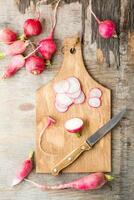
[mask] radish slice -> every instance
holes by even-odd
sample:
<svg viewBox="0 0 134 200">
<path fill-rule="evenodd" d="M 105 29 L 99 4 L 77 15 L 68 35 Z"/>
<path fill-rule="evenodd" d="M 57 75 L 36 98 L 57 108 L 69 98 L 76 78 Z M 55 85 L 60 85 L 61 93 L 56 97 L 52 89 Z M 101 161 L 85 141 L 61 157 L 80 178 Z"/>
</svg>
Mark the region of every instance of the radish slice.
<svg viewBox="0 0 134 200">
<path fill-rule="evenodd" d="M 65 94 L 57 94 L 56 97 L 56 101 L 59 105 L 62 104 L 60 105 L 70 106 L 73 102 L 73 100 Z"/>
<path fill-rule="evenodd" d="M 80 104 L 84 102 L 85 100 L 85 96 L 83 92 L 82 91 L 78 98 L 77 97 L 74 101 L 75 104 Z"/>
<path fill-rule="evenodd" d="M 66 93 L 68 97 L 73 98 L 71 99 L 75 99 L 79 97 L 81 93 L 81 89 L 80 88 L 77 92 L 73 93 Z"/>
<path fill-rule="evenodd" d="M 90 99 L 91 98 L 95 97 L 100 98 L 102 95 L 102 91 L 98 88 L 95 88 L 91 89 L 91 90 L 89 94 Z"/>
<path fill-rule="evenodd" d="M 68 107 L 64 107 L 64 108 L 60 106 L 60 105 L 55 102 L 55 106 L 57 110 L 57 111 L 62 112 L 66 112 L 68 109 Z"/>
<path fill-rule="evenodd" d="M 64 126 L 66 129 L 67 130 L 71 133 L 76 133 L 80 131 L 83 126 L 83 122 L 82 119 L 78 118 L 72 118 L 68 120 L 67 120 L 64 125 Z"/>
<path fill-rule="evenodd" d="M 74 77 L 71 77 L 66 80 L 69 82 L 69 87 L 70 85 L 68 92 L 66 93 L 72 93 L 70 94 L 77 92 L 79 89 L 80 91 L 80 83 L 78 79 Z"/>
<path fill-rule="evenodd" d="M 55 104 L 57 104 L 58 107 L 63 108 L 69 107 L 56 101 Z"/>
<path fill-rule="evenodd" d="M 57 93 L 64 93 L 68 91 L 69 87 L 69 82 L 67 80 L 63 80 L 59 82 L 54 85 L 54 91 Z"/>
<path fill-rule="evenodd" d="M 98 108 L 101 104 L 101 102 L 99 98 L 93 97 L 95 98 L 90 98 L 88 101 L 89 106 L 96 108 Z"/>
</svg>

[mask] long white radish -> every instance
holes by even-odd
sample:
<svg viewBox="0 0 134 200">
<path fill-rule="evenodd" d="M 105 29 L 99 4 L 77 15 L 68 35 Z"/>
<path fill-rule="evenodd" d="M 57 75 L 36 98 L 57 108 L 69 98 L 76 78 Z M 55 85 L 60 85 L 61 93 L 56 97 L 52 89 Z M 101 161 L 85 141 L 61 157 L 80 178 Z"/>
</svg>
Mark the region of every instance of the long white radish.
<svg viewBox="0 0 134 200">
<path fill-rule="evenodd" d="M 56 101 L 57 103 L 62 105 L 69 106 L 73 103 L 73 100 L 65 94 L 56 94 Z"/>
<path fill-rule="evenodd" d="M 89 98 L 91 98 L 95 97 L 100 98 L 102 95 L 102 91 L 98 88 L 92 88 L 89 93 Z"/>
<path fill-rule="evenodd" d="M 81 93 L 81 89 L 80 88 L 77 92 L 73 93 L 66 93 L 68 97 L 73 98 L 71 99 L 75 99 L 79 97 Z"/>
<path fill-rule="evenodd" d="M 73 93 L 77 92 L 80 88 L 80 83 L 78 79 L 74 77 L 71 77 L 66 80 L 69 82 L 69 87 L 70 85 L 68 92 L 66 93 Z"/>
<path fill-rule="evenodd" d="M 55 106 L 58 112 L 62 112 L 63 113 L 67 111 L 68 109 L 68 107 L 60 107 L 55 101 Z"/>
<path fill-rule="evenodd" d="M 76 133 L 80 131 L 83 126 L 83 120 L 79 118 L 72 118 L 68 120 L 67 120 L 64 125 L 65 128 L 68 132 L 72 133 Z"/>
<path fill-rule="evenodd" d="M 74 100 L 74 104 L 82 104 L 85 100 L 85 96 L 83 92 L 81 92 L 79 96 L 79 97 Z"/>
<path fill-rule="evenodd" d="M 92 107 L 96 108 L 100 107 L 101 103 L 101 100 L 99 98 L 93 97 L 95 98 L 89 98 L 88 103 L 90 107 Z"/>
<path fill-rule="evenodd" d="M 54 91 L 57 93 L 64 93 L 68 91 L 69 89 L 69 82 L 67 80 L 63 80 L 59 82 L 54 85 Z"/>
</svg>

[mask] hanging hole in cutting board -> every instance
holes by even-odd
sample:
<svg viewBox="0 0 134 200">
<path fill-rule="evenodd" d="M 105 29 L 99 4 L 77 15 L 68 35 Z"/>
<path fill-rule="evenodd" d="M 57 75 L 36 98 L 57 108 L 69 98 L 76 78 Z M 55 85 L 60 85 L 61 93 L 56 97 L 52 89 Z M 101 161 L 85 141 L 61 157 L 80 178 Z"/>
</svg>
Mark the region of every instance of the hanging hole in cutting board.
<svg viewBox="0 0 134 200">
<path fill-rule="evenodd" d="M 76 53 L 76 49 L 75 48 L 71 48 L 70 51 L 71 54 L 75 54 Z"/>
</svg>

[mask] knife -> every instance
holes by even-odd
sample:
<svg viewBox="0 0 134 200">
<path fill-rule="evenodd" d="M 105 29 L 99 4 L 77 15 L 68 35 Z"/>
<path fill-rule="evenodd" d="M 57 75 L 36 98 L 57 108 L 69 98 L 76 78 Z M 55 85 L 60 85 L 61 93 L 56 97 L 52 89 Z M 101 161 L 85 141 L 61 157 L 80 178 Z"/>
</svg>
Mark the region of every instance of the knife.
<svg viewBox="0 0 134 200">
<path fill-rule="evenodd" d="M 84 151 L 92 149 L 93 146 L 102 138 L 113 128 L 114 128 L 116 124 L 120 121 L 124 114 L 126 110 L 127 109 L 124 109 L 116 115 L 111 119 L 104 125 L 91 136 L 87 138 L 87 140 L 83 142 L 80 146 L 75 149 L 63 159 L 58 163 L 55 166 L 51 171 L 52 175 L 56 176 L 57 174 L 58 176 L 59 172 L 68 166 L 76 160 Z"/>
</svg>

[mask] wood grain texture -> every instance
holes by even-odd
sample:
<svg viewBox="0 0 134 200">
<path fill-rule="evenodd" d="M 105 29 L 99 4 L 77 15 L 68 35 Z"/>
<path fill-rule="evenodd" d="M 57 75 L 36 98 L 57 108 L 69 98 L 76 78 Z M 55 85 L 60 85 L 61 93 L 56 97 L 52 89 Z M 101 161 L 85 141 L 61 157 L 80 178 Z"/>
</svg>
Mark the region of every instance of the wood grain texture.
<svg viewBox="0 0 134 200">
<path fill-rule="evenodd" d="M 134 199 L 134 145 L 134 139 L 133 135 L 134 131 L 134 116 L 133 118 L 134 109 L 133 105 L 134 99 L 134 52 L 133 47 L 128 46 L 128 35 L 127 28 L 120 36 L 121 40 L 120 41 L 121 64 L 119 69 L 117 71 L 113 55 L 110 53 L 110 58 L 111 68 L 107 68 L 105 63 L 99 63 L 96 58 L 96 45 L 95 43 L 91 45 L 91 21 L 89 8 L 90 4 L 90 1 L 86 0 L 87 4 L 81 4 L 80 1 L 69 0 L 67 5 L 65 2 L 60 4 L 58 15 L 58 22 L 55 34 L 55 38 L 58 45 L 58 50 L 53 60 L 53 65 L 38 77 L 27 73 L 25 70 L 21 70 L 18 74 L 11 79 L 0 83 L 0 167 L 0 200 L 24 200 L 28 199 L 33 200 L 43 199 L 52 200 L 57 200 L 61 199 L 70 200 L 74 199 L 79 200 L 130 200 Z M 125 106 L 129 109 L 126 115 L 118 125 L 112 132 L 112 173 L 114 177 L 114 181 L 110 184 L 105 186 L 101 189 L 94 191 L 90 191 L 84 192 L 71 190 L 53 191 L 43 192 L 36 189 L 25 183 L 23 183 L 11 191 L 9 187 L 17 169 L 26 157 L 29 151 L 30 150 L 35 148 L 35 95 L 36 89 L 52 80 L 55 75 L 58 71 L 63 59 L 63 55 L 61 52 L 62 44 L 64 37 L 72 36 L 81 31 L 84 26 L 83 39 L 83 53 L 85 66 L 95 80 L 112 90 L 112 115 L 115 114 Z M 0 0 L 0 27 L 8 26 L 13 28 L 19 32 L 22 32 L 22 24 L 27 17 L 34 17 L 34 13 L 31 5 L 24 15 L 19 12 L 14 0 Z M 48 174 L 36 174 L 34 170 L 29 178 L 38 182 L 39 183 L 46 183 L 53 185 L 53 184 L 67 182 L 73 180 L 82 176 L 82 174 L 63 174 L 57 177 L 53 177 Z M 40 38 L 49 34 L 50 26 L 50 17 L 52 14 L 52 9 L 51 5 L 41 6 L 43 17 L 48 20 L 48 23 L 44 23 L 45 32 L 39 37 L 34 39 L 37 41 Z M 123 25 L 125 22 L 129 0 L 121 0 L 121 10 L 120 29 L 122 30 Z M 11 58 L 0 61 L 0 74 L 2 74 L 10 59 Z M 33 104 L 33 109 L 27 110 L 22 110 L 20 106 L 26 104 Z M 134 36 L 132 32 L 129 36 L 129 44 L 133 42 Z M 21 3 L 26 5 L 26 0 Z"/>
<path fill-rule="evenodd" d="M 79 146 L 79 145 L 85 141 L 87 137 L 91 135 L 97 130 L 101 127 L 110 119 L 111 111 L 111 99 L 110 90 L 104 87 L 92 79 L 90 75 L 87 72 L 84 65 L 82 56 L 80 39 L 76 36 L 77 37 L 66 38 L 64 41 L 64 59 L 61 68 L 58 73 L 53 80 L 46 85 L 42 86 L 38 91 L 37 89 L 36 108 L 37 113 L 36 116 L 37 125 L 36 146 L 36 171 L 40 173 L 51 173 L 51 169 L 61 160 L 69 153 Z M 111 137 L 108 133 L 90 152 L 86 152 L 82 155 L 73 163 L 65 169 L 64 168 L 63 172 L 75 172 L 73 173 L 82 172 L 93 172 L 102 171 L 107 172 L 111 171 Z M 85 103 L 81 104 L 75 104 L 70 107 L 67 112 L 63 113 L 58 112 L 55 107 L 55 93 L 53 89 L 54 85 L 60 81 L 68 78 L 72 76 L 76 77 L 80 81 L 82 89 L 86 97 Z M 68 134 L 64 127 L 65 121 L 73 117 L 79 117 L 83 119 L 84 123 L 84 127 L 81 134 L 81 138 L 77 138 L 72 135 Z M 89 106 L 87 102 L 89 97 L 89 91 L 93 88 L 99 88 L 102 92 L 102 102 L 100 108 L 93 108 Z M 51 116 L 58 122 L 53 126 L 49 128 L 45 131 L 42 143 L 43 148 L 44 152 L 41 151 L 39 147 L 40 137 L 40 133 L 44 126 L 44 124 L 40 125 L 41 121 L 47 116 Z M 69 51 L 75 47 L 75 53 L 73 54 Z M 87 163 L 90 159 L 90 164 Z"/>
</svg>

